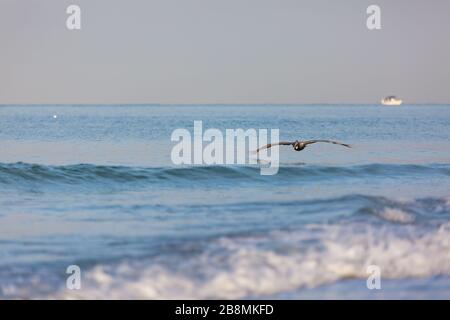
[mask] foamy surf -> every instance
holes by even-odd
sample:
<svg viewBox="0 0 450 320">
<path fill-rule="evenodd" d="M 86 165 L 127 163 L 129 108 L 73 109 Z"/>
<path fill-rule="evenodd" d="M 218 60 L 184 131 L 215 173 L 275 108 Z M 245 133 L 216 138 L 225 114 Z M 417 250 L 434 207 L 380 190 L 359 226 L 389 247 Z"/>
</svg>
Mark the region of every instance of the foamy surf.
<svg viewBox="0 0 450 320">
<path fill-rule="evenodd" d="M 140 243 L 140 255 L 110 259 L 101 258 L 88 263 L 72 261 L 68 264 L 79 263 L 83 271 L 83 283 L 81 291 L 72 291 L 65 289 L 64 265 L 59 264 L 52 266 L 45 263 L 30 269 L 26 265 L 0 269 L 0 296 L 4 298 L 122 299 L 230 299 L 270 297 L 330 285 L 340 284 L 351 279 L 364 288 L 367 277 L 367 267 L 372 264 L 380 267 L 383 279 L 393 281 L 414 278 L 450 277 L 450 206 L 447 198 L 405 199 L 395 200 L 387 198 L 358 195 L 350 195 L 342 198 L 302 201 L 293 201 L 270 204 L 287 211 L 280 211 L 277 220 L 288 219 L 292 222 L 293 218 L 287 216 L 288 211 L 300 218 L 295 224 L 276 224 L 274 219 L 271 227 L 256 231 L 228 232 L 220 236 L 211 235 L 190 239 L 182 238 L 176 241 L 155 246 L 154 240 Z M 219 210 L 229 214 L 239 208 L 248 208 L 248 215 L 266 210 L 268 203 L 226 205 Z M 133 241 L 128 240 L 106 250 L 118 250 L 122 244 L 125 249 L 134 247 Z M 211 211 L 213 207 L 194 207 L 190 220 L 195 219 L 194 211 Z M 37 244 L 31 252 L 45 252 L 45 243 L 41 250 Z M 354 212 L 341 211 L 343 205 Z"/>
<path fill-rule="evenodd" d="M 77 291 L 63 290 L 50 297 L 69 299 L 237 299 L 271 295 L 353 279 L 359 279 L 363 287 L 368 276 L 367 269 L 368 265 L 376 265 L 381 268 L 383 278 L 392 280 L 416 277 L 450 276 L 450 223 L 445 223 L 435 229 L 424 232 L 413 226 L 400 230 L 386 226 L 378 227 L 360 223 L 341 223 L 333 225 L 312 225 L 290 231 L 274 231 L 264 235 L 232 238 L 220 238 L 202 246 L 201 252 L 186 259 L 174 260 L 169 255 L 165 259 L 125 261 L 111 265 L 99 264 L 85 273 L 83 290 Z M 429 256 L 434 256 L 431 263 Z"/>
</svg>

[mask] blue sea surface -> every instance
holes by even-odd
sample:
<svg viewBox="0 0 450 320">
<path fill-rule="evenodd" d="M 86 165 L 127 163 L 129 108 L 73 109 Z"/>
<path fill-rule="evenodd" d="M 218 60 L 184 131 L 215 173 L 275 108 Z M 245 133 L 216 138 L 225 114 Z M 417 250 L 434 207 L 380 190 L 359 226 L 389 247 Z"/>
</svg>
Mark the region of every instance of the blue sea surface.
<svg viewBox="0 0 450 320">
<path fill-rule="evenodd" d="M 197 299 L 298 299 L 391 299 L 450 299 L 450 105 L 407 105 L 399 107 L 384 107 L 373 105 L 185 105 L 114 106 L 0 106 L 0 298 Z M 171 162 L 172 131 L 181 127 L 193 131 L 194 120 L 202 120 L 204 129 L 280 129 L 280 140 L 332 139 L 351 144 L 351 149 L 329 144 L 315 144 L 298 153 L 288 146 L 280 149 L 280 170 L 275 176 L 262 176 L 258 166 L 226 165 L 176 166 Z M 82 270 L 82 289 L 73 291 L 66 288 L 66 267 L 77 264 Z M 381 270 L 381 290 L 367 289 L 368 269 L 373 264 Z"/>
</svg>

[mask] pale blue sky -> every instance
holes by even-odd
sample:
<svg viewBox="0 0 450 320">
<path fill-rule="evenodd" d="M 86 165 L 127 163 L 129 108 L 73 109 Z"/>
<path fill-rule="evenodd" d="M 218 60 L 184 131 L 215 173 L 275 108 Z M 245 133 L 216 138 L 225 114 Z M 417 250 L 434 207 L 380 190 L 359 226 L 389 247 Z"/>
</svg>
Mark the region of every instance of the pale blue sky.
<svg viewBox="0 0 450 320">
<path fill-rule="evenodd" d="M 100 0 L 0 0 L 0 104 L 25 103 L 284 103 L 377 103 L 384 95 L 395 94 L 412 103 L 450 103 L 450 1 L 446 0 L 326 0 L 134 0 L 128 1 Z M 68 31 L 65 26 L 66 6 L 76 4 L 82 8 L 82 31 Z M 376 3 L 382 8 L 382 31 L 369 31 L 366 27 L 366 7 Z"/>
</svg>

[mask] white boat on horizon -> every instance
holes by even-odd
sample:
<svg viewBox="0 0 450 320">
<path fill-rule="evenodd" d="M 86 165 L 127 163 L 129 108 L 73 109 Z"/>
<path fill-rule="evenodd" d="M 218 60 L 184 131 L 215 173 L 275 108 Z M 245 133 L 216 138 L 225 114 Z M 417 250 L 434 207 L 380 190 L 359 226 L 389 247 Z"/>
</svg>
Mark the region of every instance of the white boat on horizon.
<svg viewBox="0 0 450 320">
<path fill-rule="evenodd" d="M 382 105 L 393 106 L 397 106 L 401 105 L 403 101 L 395 96 L 387 96 L 381 100 Z"/>
</svg>

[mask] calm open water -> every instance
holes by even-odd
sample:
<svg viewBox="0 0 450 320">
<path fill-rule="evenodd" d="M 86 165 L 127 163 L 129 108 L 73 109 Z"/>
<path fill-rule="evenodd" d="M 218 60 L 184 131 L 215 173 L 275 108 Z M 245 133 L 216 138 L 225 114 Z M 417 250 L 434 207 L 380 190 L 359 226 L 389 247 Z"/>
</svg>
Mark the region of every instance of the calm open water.
<svg viewBox="0 0 450 320">
<path fill-rule="evenodd" d="M 369 106 L 123 106 L 0 106 L 0 298 L 345 298 L 450 298 L 450 106 L 413 106 L 391 107 Z M 289 146 L 280 150 L 280 172 L 273 176 L 261 176 L 258 168 L 253 166 L 215 166 L 175 167 L 170 160 L 172 130 L 179 128 L 193 129 L 193 120 L 202 120 L 204 128 L 280 128 L 280 139 L 333 139 L 352 144 L 352 149 L 326 144 L 311 145 L 302 152 L 294 152 Z M 66 267 L 75 264 L 82 269 L 82 290 L 66 290 Z M 367 290 L 368 265 L 377 265 L 381 268 L 382 290 Z"/>
</svg>

